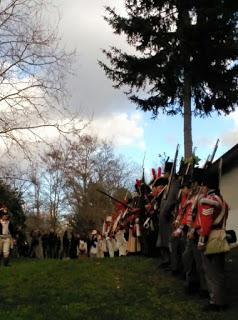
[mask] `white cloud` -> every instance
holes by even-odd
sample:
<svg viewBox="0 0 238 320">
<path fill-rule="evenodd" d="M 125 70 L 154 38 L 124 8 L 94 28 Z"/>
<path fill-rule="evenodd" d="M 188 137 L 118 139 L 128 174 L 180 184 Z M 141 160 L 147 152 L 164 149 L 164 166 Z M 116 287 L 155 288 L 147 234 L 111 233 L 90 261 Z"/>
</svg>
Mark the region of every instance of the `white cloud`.
<svg viewBox="0 0 238 320">
<path fill-rule="evenodd" d="M 59 120 L 57 122 L 61 129 L 69 132 L 72 126 L 80 130 L 82 134 L 89 134 L 94 135 L 100 139 L 104 139 L 112 142 L 115 147 L 134 146 L 141 150 L 145 149 L 143 121 L 143 116 L 139 112 L 135 112 L 130 115 L 124 112 L 100 117 L 90 121 L 86 119 L 75 118 L 73 121 L 70 119 Z M 49 142 L 56 140 L 59 136 L 59 132 L 56 128 L 47 126 L 34 129 L 31 132 L 27 130 L 20 132 L 20 136 L 30 143 L 43 139 Z M 37 139 L 37 137 L 41 137 L 41 139 Z M 15 134 L 18 138 L 18 133 Z"/>
<path fill-rule="evenodd" d="M 232 112 L 229 117 L 234 121 L 236 126 L 238 127 L 238 110 L 237 108 L 235 112 L 234 110 L 233 114 Z M 238 106 L 237 107 L 238 109 Z"/>
<path fill-rule="evenodd" d="M 142 125 L 142 115 L 136 112 L 130 116 L 126 113 L 118 113 L 95 119 L 89 126 L 86 130 L 89 133 L 97 135 L 101 139 L 111 140 L 116 147 L 120 147 L 134 145 L 139 149 L 145 149 L 144 134 L 144 129 Z"/>
<path fill-rule="evenodd" d="M 68 86 L 71 98 L 70 106 L 74 110 L 79 111 L 81 117 L 78 121 L 80 128 L 82 124 L 81 119 L 85 118 L 85 123 L 87 122 L 86 118 L 90 118 L 93 114 L 94 119 L 87 129 L 88 133 L 95 133 L 99 138 L 111 140 L 116 147 L 135 147 L 139 150 L 145 150 L 144 131 L 144 125 L 142 122 L 142 115 L 135 111 L 135 105 L 129 102 L 126 96 L 119 90 L 112 88 L 112 81 L 106 78 L 104 71 L 98 65 L 98 60 L 106 60 L 101 51 L 102 48 L 108 49 L 110 45 L 114 45 L 124 48 L 129 48 L 124 37 L 113 34 L 112 29 L 103 18 L 105 14 L 104 6 L 116 7 L 120 13 L 124 13 L 124 4 L 118 0 L 99 0 L 95 1 L 77 0 L 58 0 L 57 6 L 61 17 L 60 26 L 60 31 L 62 39 L 62 45 L 68 49 L 77 49 L 78 55 L 74 67 L 74 76 L 68 78 Z M 57 140 L 58 132 L 53 128 L 46 127 L 33 130 L 33 135 L 28 131 L 22 131 L 14 134 L 18 138 L 19 136 L 30 144 L 38 140 L 35 133 L 48 141 Z M 18 116 L 17 123 L 28 123 L 34 120 Z M 0 104 L 0 114 L 6 111 L 6 105 Z M 58 16 L 52 13 L 52 25 Z M 43 113 L 47 119 L 48 114 Z M 0 142 L 0 147 L 3 147 L 1 141 Z M 47 14 L 51 16 L 51 11 Z M 63 124 L 64 120 L 59 123 Z"/>
<path fill-rule="evenodd" d="M 229 120 L 232 120 L 234 125 L 233 128 L 224 134 L 221 139 L 223 144 L 225 145 L 232 146 L 238 143 L 238 109 L 236 109 L 236 111 L 232 113 L 228 116 Z"/>
<path fill-rule="evenodd" d="M 135 105 L 129 102 L 126 96 L 122 91 L 114 89 L 112 81 L 107 78 L 102 68 L 99 67 L 98 60 L 102 60 L 109 64 L 109 61 L 102 52 L 102 49 L 109 49 L 110 46 L 116 46 L 123 49 L 130 48 L 122 35 L 119 36 L 114 34 L 112 28 L 102 17 L 106 14 L 104 6 L 116 7 L 117 12 L 121 13 L 125 11 L 123 2 L 118 0 L 73 0 L 67 1 L 63 0 L 59 0 L 59 10 L 62 17 L 60 25 L 60 31 L 62 35 L 62 41 L 68 49 L 76 49 L 77 55 L 74 66 L 74 76 L 67 79 L 67 84 L 71 97 L 71 105 L 74 110 L 79 110 L 83 116 L 89 116 L 93 113 L 95 117 L 103 117 L 110 113 L 119 112 L 128 112 L 128 109 L 135 109 Z"/>
</svg>

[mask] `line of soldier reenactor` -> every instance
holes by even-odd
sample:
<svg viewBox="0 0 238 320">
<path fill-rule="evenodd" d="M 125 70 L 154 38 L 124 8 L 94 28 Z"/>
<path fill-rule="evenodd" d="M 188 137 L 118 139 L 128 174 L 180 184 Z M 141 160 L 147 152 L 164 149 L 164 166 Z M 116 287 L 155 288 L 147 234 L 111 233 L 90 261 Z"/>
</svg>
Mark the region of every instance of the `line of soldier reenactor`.
<svg viewBox="0 0 238 320">
<path fill-rule="evenodd" d="M 215 242 L 218 243 L 218 237 L 225 229 L 226 221 L 228 217 L 228 206 L 219 191 L 219 175 L 212 173 L 208 163 L 202 168 L 196 167 L 191 163 L 185 163 L 181 161 L 179 171 L 175 173 L 175 162 L 166 161 L 163 176 L 160 168 L 157 173 L 153 168 L 152 173 L 153 178 L 147 185 L 143 179 L 136 181 L 135 187 L 136 193 L 129 199 L 125 200 L 125 206 L 119 210 L 115 219 L 108 226 L 106 237 L 113 238 L 119 230 L 124 230 L 128 235 L 127 254 L 139 252 L 147 256 L 160 256 L 160 267 L 165 270 L 171 271 L 173 275 L 180 275 L 184 280 L 185 293 L 192 294 L 197 293 L 202 297 L 206 297 L 210 300 L 203 310 L 222 311 L 227 307 L 227 298 L 225 286 L 225 254 L 230 248 L 222 249 L 210 249 L 210 236 L 215 234 Z M 231 231 L 226 233 L 226 242 L 236 242 L 235 232 Z"/>
</svg>

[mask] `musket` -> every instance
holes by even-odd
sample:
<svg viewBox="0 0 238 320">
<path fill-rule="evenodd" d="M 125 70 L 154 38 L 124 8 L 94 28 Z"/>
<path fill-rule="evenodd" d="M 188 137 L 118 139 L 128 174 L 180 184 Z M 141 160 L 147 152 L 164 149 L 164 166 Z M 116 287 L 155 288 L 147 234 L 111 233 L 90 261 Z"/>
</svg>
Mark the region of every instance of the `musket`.
<svg viewBox="0 0 238 320">
<path fill-rule="evenodd" d="M 219 181 L 219 187 L 220 189 L 221 181 L 222 172 L 223 160 L 221 156 L 219 163 L 218 169 Z"/>
<path fill-rule="evenodd" d="M 214 149 L 210 159 L 209 158 L 210 163 L 212 163 L 216 153 L 218 146 L 219 140 L 218 138 L 214 147 Z"/>
<path fill-rule="evenodd" d="M 122 205 L 126 208 L 128 209 L 132 209 L 133 208 L 129 206 L 123 202 L 117 199 L 103 191 L 98 189 L 95 190 L 99 192 L 102 194 L 103 194 L 111 199 L 116 202 L 121 204 Z"/>
<path fill-rule="evenodd" d="M 157 195 L 154 196 L 150 202 L 151 205 L 153 206 L 155 203 L 163 193 L 165 191 L 166 187 L 167 186 L 164 186 Z M 145 211 L 150 212 L 148 210 Z"/>
<path fill-rule="evenodd" d="M 176 150 L 173 163 L 169 178 L 168 184 L 166 189 L 164 193 L 164 197 L 162 198 L 166 199 L 169 192 L 173 176 L 176 169 L 176 165 L 179 149 L 179 144 L 177 144 Z"/>
<path fill-rule="evenodd" d="M 146 153 L 144 153 L 144 155 L 142 165 L 142 183 L 145 183 L 145 178 L 144 169 L 145 157 Z M 140 196 L 141 194 L 141 189 L 140 191 Z"/>
<path fill-rule="evenodd" d="M 192 153 L 192 162 L 190 162 L 187 164 L 186 173 L 185 171 L 185 176 L 189 175 L 189 171 L 190 172 L 191 182 L 192 180 L 194 169 L 196 162 L 196 151 L 197 147 L 194 147 Z"/>
<path fill-rule="evenodd" d="M 146 153 L 145 151 L 142 164 L 143 173 L 144 175 L 144 166 Z"/>
<path fill-rule="evenodd" d="M 203 167 L 205 170 L 208 166 L 208 164 L 213 162 L 218 146 L 219 140 L 218 138 L 217 140 L 212 153 L 211 156 L 209 154 L 206 161 Z"/>
<path fill-rule="evenodd" d="M 209 154 L 203 166 L 203 169 L 206 169 L 208 165 L 210 156 L 210 154 Z"/>
<path fill-rule="evenodd" d="M 186 177 L 189 173 L 190 168 L 192 165 L 192 172 L 195 164 L 195 154 L 197 147 L 194 147 L 193 151 L 192 152 L 192 157 L 193 155 L 192 162 L 188 162 L 187 165 L 185 173 L 185 175 Z M 182 184 L 184 178 L 183 176 L 181 183 Z"/>
<path fill-rule="evenodd" d="M 183 185 L 184 179 L 188 174 L 191 166 L 191 164 L 192 163 L 188 162 L 187 161 L 186 168 L 184 175 L 182 175 L 181 181 L 181 185 Z"/>
<path fill-rule="evenodd" d="M 201 185 L 197 191 L 197 193 L 194 197 L 193 203 L 191 208 L 192 218 L 194 220 L 197 213 L 198 212 L 196 212 L 199 199 L 200 196 L 202 192 L 202 187 Z"/>
</svg>

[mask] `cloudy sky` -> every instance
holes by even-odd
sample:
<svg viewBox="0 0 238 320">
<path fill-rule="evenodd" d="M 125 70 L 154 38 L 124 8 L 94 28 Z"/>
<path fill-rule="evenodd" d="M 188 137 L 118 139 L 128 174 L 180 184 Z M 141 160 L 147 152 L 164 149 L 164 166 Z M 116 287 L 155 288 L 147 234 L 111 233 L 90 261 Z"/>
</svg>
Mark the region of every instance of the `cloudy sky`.
<svg viewBox="0 0 238 320">
<path fill-rule="evenodd" d="M 168 156 L 173 157 L 176 145 L 180 143 L 180 157 L 183 153 L 183 121 L 181 116 L 170 118 L 162 116 L 155 120 L 151 120 L 151 115 L 136 110 L 136 106 L 129 102 L 123 92 L 113 88 L 111 81 L 107 79 L 103 71 L 98 65 L 97 61 L 105 59 L 100 49 L 107 49 L 112 45 L 122 48 L 128 48 L 124 38 L 113 34 L 112 30 L 103 19 L 105 12 L 104 7 L 108 5 L 117 8 L 119 12 L 124 13 L 123 0 L 55 0 L 61 16 L 60 30 L 62 37 L 62 43 L 69 49 L 77 49 L 77 56 L 74 68 L 75 76 L 68 80 L 68 85 L 71 95 L 70 106 L 74 109 L 79 111 L 82 117 L 93 117 L 91 129 L 101 137 L 113 140 L 117 151 L 127 157 L 141 163 L 146 152 L 145 162 L 146 167 L 159 166 L 158 154 L 165 152 Z M 211 153 L 216 140 L 221 139 L 217 154 L 218 157 L 238 142 L 238 111 L 227 117 L 220 117 L 214 116 L 209 118 L 193 120 L 193 142 L 197 149 L 197 153 L 200 158 L 206 159 L 208 154 Z"/>
</svg>

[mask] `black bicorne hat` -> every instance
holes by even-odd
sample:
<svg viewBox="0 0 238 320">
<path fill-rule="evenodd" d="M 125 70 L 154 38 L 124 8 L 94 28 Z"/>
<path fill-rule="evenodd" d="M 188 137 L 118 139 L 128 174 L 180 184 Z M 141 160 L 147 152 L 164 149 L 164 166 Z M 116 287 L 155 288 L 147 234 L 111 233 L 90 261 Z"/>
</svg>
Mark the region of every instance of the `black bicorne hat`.
<svg viewBox="0 0 238 320">
<path fill-rule="evenodd" d="M 140 189 L 141 194 L 149 194 L 151 191 L 151 189 L 149 185 L 142 183 Z"/>
<path fill-rule="evenodd" d="M 153 184 L 153 186 L 157 187 L 158 186 L 162 186 L 160 185 L 164 186 L 168 184 L 168 179 L 164 177 L 159 177 L 161 178 L 157 178 Z"/>
<path fill-rule="evenodd" d="M 191 176 L 184 176 L 182 180 L 181 187 L 181 188 L 186 187 L 190 188 L 192 183 L 192 179 Z"/>
<path fill-rule="evenodd" d="M 184 176 L 186 172 L 186 165 L 183 159 L 181 159 L 180 164 L 180 165 L 178 173 L 179 176 Z"/>
<path fill-rule="evenodd" d="M 173 162 L 166 161 L 165 164 L 164 169 L 164 173 L 171 173 L 171 171 L 173 166 Z"/>
<path fill-rule="evenodd" d="M 204 178 L 205 170 L 201 168 L 195 167 L 194 169 L 193 167 L 192 182 L 196 182 L 201 185 L 204 183 Z"/>
<path fill-rule="evenodd" d="M 180 176 L 192 176 L 193 170 L 193 164 L 191 163 L 186 163 L 182 160 L 181 159 L 180 166 L 178 174 Z"/>
<path fill-rule="evenodd" d="M 210 189 L 215 189 L 215 190 L 219 189 L 219 178 L 217 174 L 213 174 L 207 170 L 205 170 L 204 173 L 203 181 L 203 185 L 208 187 Z"/>
</svg>

